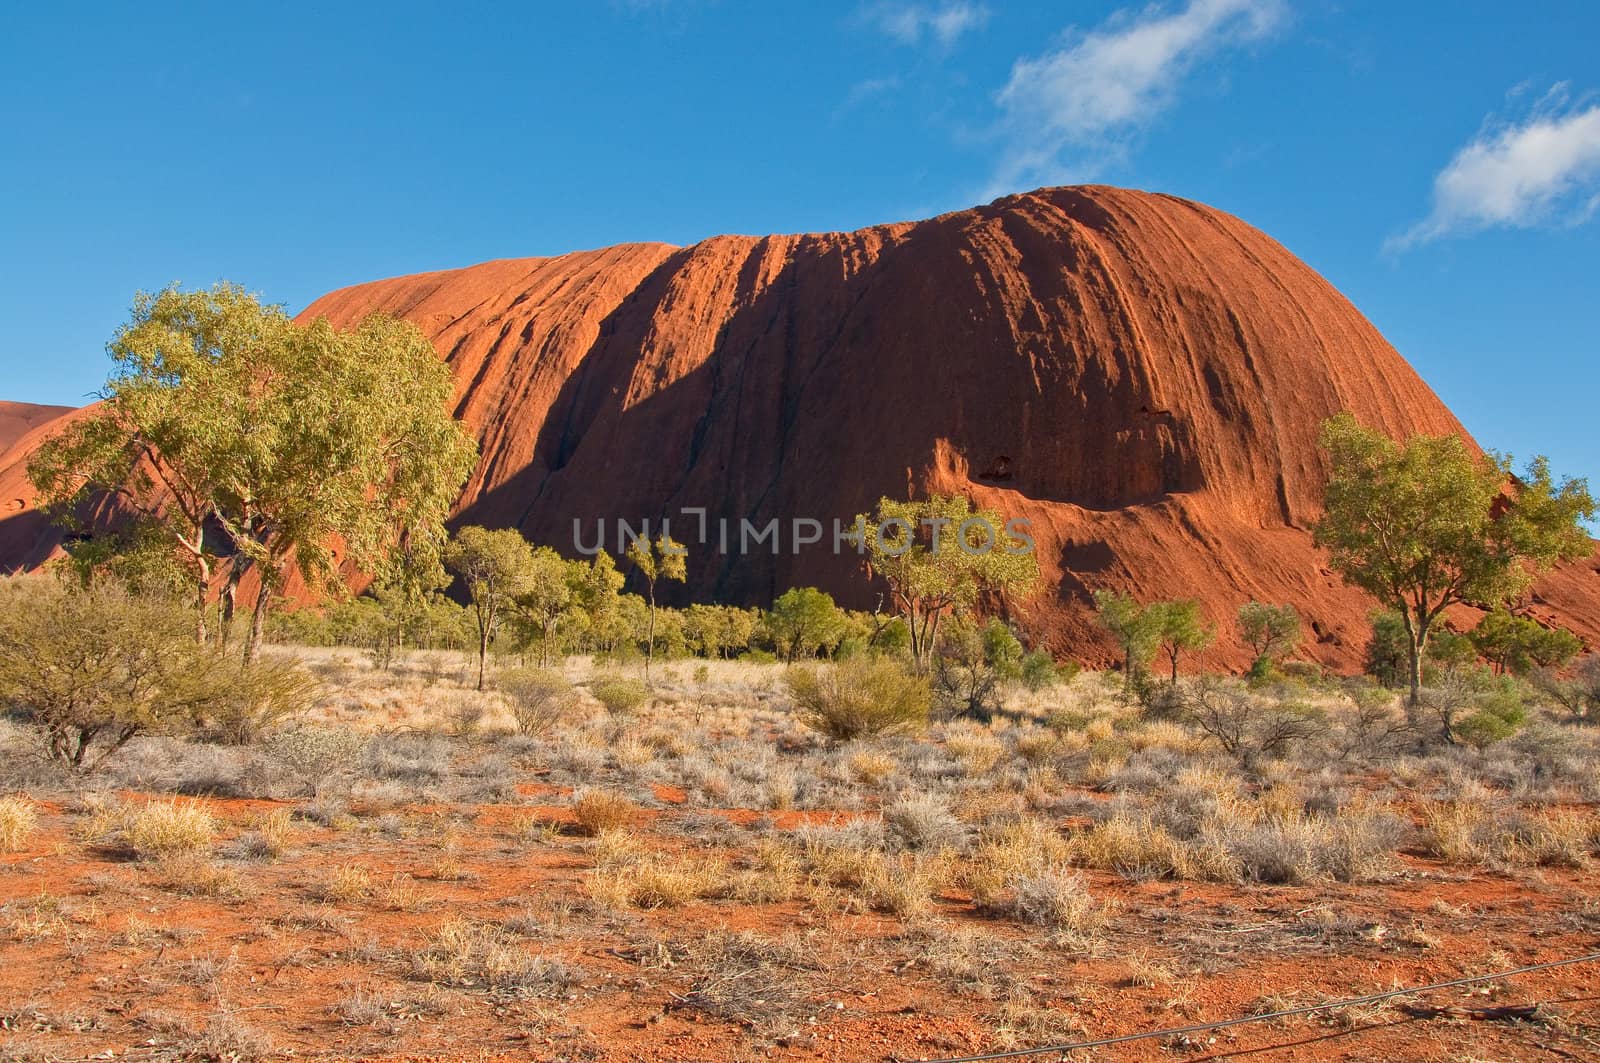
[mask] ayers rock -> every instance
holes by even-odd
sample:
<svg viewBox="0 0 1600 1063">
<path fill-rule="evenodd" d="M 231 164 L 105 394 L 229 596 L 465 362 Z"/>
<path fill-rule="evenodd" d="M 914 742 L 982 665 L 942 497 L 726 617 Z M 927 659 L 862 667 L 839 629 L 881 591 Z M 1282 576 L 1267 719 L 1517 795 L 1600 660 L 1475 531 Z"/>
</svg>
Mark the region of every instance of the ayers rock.
<svg viewBox="0 0 1600 1063">
<path fill-rule="evenodd" d="M 1089 592 L 1106 586 L 1142 597 L 1198 597 L 1224 631 L 1209 665 L 1242 662 L 1228 617 L 1246 599 L 1292 602 L 1310 622 L 1306 653 L 1332 665 L 1358 662 L 1371 603 L 1333 576 L 1311 541 L 1327 467 L 1315 441 L 1321 420 L 1342 409 L 1392 434 L 1465 432 L 1451 413 L 1368 321 L 1322 277 L 1266 235 L 1227 214 L 1178 197 L 1090 186 L 1045 189 L 927 220 L 828 234 L 716 237 L 686 248 L 642 243 L 546 258 L 510 260 L 359 285 L 324 295 L 303 313 L 345 325 L 376 309 L 410 318 L 431 337 L 457 378 L 457 411 L 478 433 L 483 456 L 460 501 L 459 521 L 510 526 L 572 555 L 574 519 L 592 544 L 595 520 L 674 518 L 674 533 L 691 544 L 690 577 L 679 598 L 764 604 L 790 585 L 818 584 L 852 606 L 871 607 L 876 597 L 855 555 L 815 547 L 788 553 L 788 520 L 849 520 L 885 494 L 956 492 L 1031 523 L 1045 580 L 1038 595 L 1015 609 L 1021 626 L 1060 652 L 1103 663 L 1112 657 L 1089 612 Z M 1533 611 L 1600 645 L 1600 562 L 1592 558 L 1541 583 Z M 784 553 L 731 556 L 701 545 L 683 507 L 705 507 L 712 520 L 784 521 Z M 22 499 L 16 447 L 0 460 L 0 493 Z M 0 523 L 0 564 L 38 560 L 39 540 L 24 560 Z"/>
</svg>

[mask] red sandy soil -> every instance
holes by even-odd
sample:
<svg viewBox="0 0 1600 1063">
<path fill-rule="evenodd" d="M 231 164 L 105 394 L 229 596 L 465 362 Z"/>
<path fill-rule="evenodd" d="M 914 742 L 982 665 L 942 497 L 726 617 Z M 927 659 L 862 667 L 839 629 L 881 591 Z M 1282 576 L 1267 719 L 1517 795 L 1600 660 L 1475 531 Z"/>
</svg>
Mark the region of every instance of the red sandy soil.
<svg viewBox="0 0 1600 1063">
<path fill-rule="evenodd" d="M 541 259 L 515 259 L 358 285 L 322 296 L 301 315 L 347 325 L 376 309 L 404 316 L 426 331 L 457 377 L 457 411 L 479 436 L 483 455 L 460 500 L 460 521 L 521 528 L 531 539 L 571 551 L 574 519 L 630 522 L 698 507 L 733 524 L 802 518 L 849 521 L 884 496 L 923 490 L 958 492 L 1031 524 L 1046 587 L 1017 618 L 1059 650 L 1095 665 L 1109 663 L 1113 649 L 1089 617 L 1090 591 L 1111 587 L 1148 599 L 1194 596 L 1222 622 L 1247 599 L 1293 603 L 1316 635 L 1305 651 L 1328 666 L 1356 664 L 1366 639 L 1369 601 L 1334 577 L 1310 541 L 1327 467 L 1316 442 L 1320 422 L 1343 408 L 1390 434 L 1465 433 L 1453 415 L 1348 299 L 1278 243 L 1235 217 L 1187 199 L 1100 186 L 1043 189 L 930 219 L 841 233 L 716 237 L 686 248 L 638 243 Z M 668 595 L 762 605 L 789 586 L 818 585 L 854 606 L 870 607 L 874 596 L 854 554 L 818 549 L 730 558 L 697 546 L 681 516 L 673 531 L 690 542 L 689 582 Z M 1543 582 L 1532 611 L 1600 645 L 1600 558 L 1588 559 Z M 0 522 L 0 569 L 38 563 L 54 544 L 31 510 Z M 0 498 L 31 500 L 22 477 L 27 442 L 0 456 Z M 1207 666 L 1240 667 L 1250 655 L 1226 622 Z"/>
<path fill-rule="evenodd" d="M 437 1014 L 420 1014 L 408 1003 L 427 987 L 409 977 L 407 960 L 446 919 L 462 916 L 498 923 L 527 908 L 548 913 L 584 895 L 583 874 L 591 864 L 585 840 L 556 832 L 543 842 L 520 840 L 509 828 L 512 812 L 565 820 L 565 808 L 434 806 L 397 809 L 412 837 L 379 834 L 368 818 L 338 831 L 302 823 L 291 850 L 281 859 L 234 863 L 247 892 L 243 897 L 188 897 L 161 885 L 156 871 L 73 837 L 74 814 L 51 804 L 24 851 L 0 857 L 0 902 L 8 906 L 0 946 L 0 1059 L 29 1050 L 56 1059 L 183 1059 L 183 1028 L 225 1011 L 270 1037 L 279 1053 L 320 1059 L 729 1061 L 754 1059 L 856 1061 L 914 1060 L 1181 1025 L 1441 980 L 1586 953 L 1600 943 L 1600 886 L 1590 872 L 1545 870 L 1509 877 L 1406 856 L 1400 877 L 1386 885 L 1246 888 L 1088 876 L 1094 893 L 1118 907 L 1098 947 L 1051 946 L 1040 931 L 976 913 L 965 896 L 948 893 L 936 903 L 938 921 L 997 943 L 1039 946 L 998 975 L 1030 990 L 1035 1024 L 1002 1038 L 1006 991 L 960 991 L 929 968 L 932 952 L 908 946 L 908 925 L 882 914 L 823 914 L 796 903 L 753 905 L 719 902 L 625 914 L 581 910 L 551 918 L 520 946 L 582 967 L 581 982 L 563 999 L 535 999 L 468 986 L 447 991 Z M 1086 1058 L 1129 1060 L 1567 1060 L 1600 1058 L 1600 967 L 1588 964 L 1429 996 L 1435 1006 L 1541 1005 L 1532 1023 L 1412 1017 L 1394 1008 L 1249 1025 L 1185 1040 L 1140 1042 Z M 709 933 L 721 930 L 798 935 L 817 963 L 806 979 L 796 1030 L 770 1043 L 739 1021 L 697 1010 L 688 955 Z M 374 901 L 320 902 L 311 887 L 344 863 L 368 868 L 375 883 L 410 875 L 427 901 L 418 911 L 391 911 Z M 346 1022 L 329 1009 L 360 987 L 394 1003 L 388 1031 Z M 657 846 L 682 845 L 659 829 L 689 812 L 669 804 L 643 813 L 636 827 Z M 274 802 L 204 801 L 234 834 Z M 437 863 L 447 836 L 466 877 L 441 881 Z M 1134 980 L 1140 962 L 1167 968 L 1155 984 Z M 735 823 L 757 815 L 730 809 Z"/>
</svg>

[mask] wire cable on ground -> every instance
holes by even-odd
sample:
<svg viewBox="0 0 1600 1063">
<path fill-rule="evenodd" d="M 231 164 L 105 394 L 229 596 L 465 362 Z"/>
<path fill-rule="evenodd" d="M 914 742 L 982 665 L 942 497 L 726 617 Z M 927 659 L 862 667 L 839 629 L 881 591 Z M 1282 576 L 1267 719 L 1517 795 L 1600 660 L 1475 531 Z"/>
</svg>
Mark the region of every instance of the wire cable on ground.
<svg viewBox="0 0 1600 1063">
<path fill-rule="evenodd" d="M 1581 956 L 1525 966 L 1508 970 L 1317 1004 L 1284 1009 L 1266 1013 L 1186 1026 L 1147 1031 L 1063 1044 L 1001 1051 L 990 1053 L 928 1060 L 927 1063 L 979 1063 L 1103 1047 L 1145 1039 L 1188 1035 L 1245 1024 L 1368 1004 L 1390 999 L 1600 960 L 1600 951 Z"/>
</svg>

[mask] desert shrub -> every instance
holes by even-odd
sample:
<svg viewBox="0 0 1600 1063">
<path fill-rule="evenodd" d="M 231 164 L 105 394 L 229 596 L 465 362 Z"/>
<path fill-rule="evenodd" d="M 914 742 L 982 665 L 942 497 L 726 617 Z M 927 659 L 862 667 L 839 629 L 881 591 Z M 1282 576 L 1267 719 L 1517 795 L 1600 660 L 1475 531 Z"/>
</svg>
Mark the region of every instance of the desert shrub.
<svg viewBox="0 0 1600 1063">
<path fill-rule="evenodd" d="M 1280 753 L 1296 743 L 1320 734 L 1326 728 L 1321 712 L 1304 704 L 1261 695 L 1236 682 L 1206 679 L 1184 697 L 1183 718 L 1220 744 L 1226 752 L 1247 760 Z"/>
<path fill-rule="evenodd" d="M 515 991 L 532 996 L 560 996 L 582 979 L 581 971 L 559 960 L 528 954 L 521 942 L 503 928 L 463 918 L 447 920 L 431 937 L 426 946 L 414 956 L 413 969 L 415 976 L 434 983 Z"/>
<path fill-rule="evenodd" d="M 1600 655 L 1592 655 L 1582 659 L 1571 670 L 1570 676 L 1564 675 L 1557 669 L 1545 667 L 1534 670 L 1529 676 L 1533 687 L 1550 702 L 1567 712 L 1574 721 L 1592 722 L 1600 713 Z"/>
<path fill-rule="evenodd" d="M 1036 650 L 1023 657 L 1020 663 L 1020 679 L 1028 689 L 1037 691 L 1045 689 L 1061 680 L 1056 664 L 1050 654 L 1043 650 Z"/>
<path fill-rule="evenodd" d="M 1255 882 L 1293 884 L 1327 880 L 1358 883 L 1379 880 L 1388 874 L 1404 829 L 1398 818 L 1379 810 L 1347 809 L 1334 816 L 1311 815 L 1301 812 L 1263 815 L 1252 823 L 1226 828 L 1224 840 L 1231 855 L 1238 861 L 1241 877 Z"/>
<path fill-rule="evenodd" d="M 1198 873 L 1187 847 L 1160 824 L 1153 822 L 1150 816 L 1116 814 L 1071 840 L 1074 860 L 1089 867 L 1113 871 L 1135 879 L 1209 877 Z"/>
<path fill-rule="evenodd" d="M 647 702 L 651 696 L 650 689 L 640 680 L 616 674 L 603 674 L 592 679 L 589 684 L 589 692 L 614 716 L 628 716 Z"/>
<path fill-rule="evenodd" d="M 263 744 L 264 751 L 270 760 L 314 796 L 319 796 L 330 786 L 348 779 L 366 744 L 364 737 L 345 728 L 314 726 L 303 726 L 273 734 Z"/>
<path fill-rule="evenodd" d="M 1338 717 L 1334 733 L 1334 743 L 1341 757 L 1368 759 L 1380 757 L 1393 752 L 1399 738 L 1412 730 L 1410 722 L 1399 710 L 1395 693 L 1368 680 L 1351 679 L 1345 683 L 1344 692 L 1352 704 L 1352 710 Z"/>
<path fill-rule="evenodd" d="M 967 774 L 974 777 L 983 775 L 993 769 L 1005 754 L 1005 745 L 989 731 L 973 727 L 953 729 L 947 736 L 945 742 L 946 749 L 955 757 Z"/>
<path fill-rule="evenodd" d="M 534 669 L 517 669 L 500 673 L 496 678 L 496 686 L 506 695 L 519 733 L 525 735 L 542 735 L 571 714 L 577 702 L 576 690 L 559 672 Z"/>
<path fill-rule="evenodd" d="M 1430 678 L 1430 683 L 1421 693 L 1420 714 L 1434 724 L 1440 737 L 1448 743 L 1462 741 L 1481 749 L 1509 737 L 1521 728 L 1527 717 L 1519 681 L 1513 676 L 1494 676 L 1488 668 L 1475 664 L 1438 669 Z"/>
<path fill-rule="evenodd" d="M 0 799 L 0 852 L 16 852 L 36 828 L 37 816 L 32 802 L 22 796 L 8 796 Z"/>
<path fill-rule="evenodd" d="M 1008 627 L 998 619 L 992 619 L 982 629 L 966 619 L 952 622 L 940 634 L 932 677 L 933 701 L 945 718 L 966 717 L 985 721 L 1000 710 L 1000 683 L 1021 676 L 1024 648 Z"/>
<path fill-rule="evenodd" d="M 947 801 L 935 795 L 926 793 L 914 793 L 901 796 L 883 808 L 883 819 L 890 835 L 907 849 L 921 851 L 960 848 L 966 840 L 967 828 L 951 811 Z"/>
<path fill-rule="evenodd" d="M 837 741 L 920 730 L 926 724 L 931 697 L 927 682 L 906 673 L 893 659 L 880 658 L 855 658 L 829 667 L 795 668 L 784 677 L 798 708 L 801 723 Z"/>
<path fill-rule="evenodd" d="M 573 813 L 580 829 L 589 836 L 599 836 L 606 832 L 623 829 L 629 825 L 637 811 L 637 807 L 623 795 L 607 790 L 587 790 L 578 794 L 573 801 Z"/>
<path fill-rule="evenodd" d="M 175 858 L 196 857 L 209 851 L 215 834 L 215 822 L 209 813 L 195 803 L 175 801 L 154 801 L 136 808 L 123 810 L 122 823 L 113 836 L 127 846 L 140 859 L 170 860 Z"/>
<path fill-rule="evenodd" d="M 287 850 L 294 836 L 292 815 L 288 809 L 278 809 L 260 818 L 256 823 L 254 829 L 241 839 L 241 847 L 245 854 L 256 857 L 279 857 Z"/>
<path fill-rule="evenodd" d="M 217 650 L 195 643 L 195 618 L 188 610 L 164 599 L 138 597 L 105 582 L 86 588 L 45 576 L 0 580 L 0 703 L 40 724 L 48 757 L 79 770 L 92 770 L 141 732 L 187 730 L 197 716 L 228 694 L 235 669 Z"/>
<path fill-rule="evenodd" d="M 265 659 L 247 665 L 229 658 L 224 662 L 213 662 L 213 667 L 221 666 L 230 679 L 200 711 L 207 738 L 228 745 L 244 745 L 252 743 L 269 730 L 292 717 L 304 714 L 312 708 L 321 692 L 321 684 L 315 677 L 292 661 Z"/>
<path fill-rule="evenodd" d="M 855 779 L 865 785 L 878 786 L 898 769 L 898 762 L 892 757 L 882 753 L 869 750 L 859 750 L 851 755 L 847 763 L 848 770 Z"/>
<path fill-rule="evenodd" d="M 630 852 L 622 859 L 610 859 L 590 873 L 587 884 L 588 893 L 597 903 L 616 909 L 677 907 L 695 900 L 720 894 L 729 884 L 726 861 L 721 858 L 705 859 L 693 853 L 642 855 Z"/>
<path fill-rule="evenodd" d="M 1028 923 L 1074 934 L 1092 932 L 1103 924 L 1106 910 L 1090 893 L 1081 874 L 1059 866 L 1051 866 L 1024 872 L 1013 880 L 1008 894 L 1002 899 L 987 906 L 988 910 Z"/>
</svg>

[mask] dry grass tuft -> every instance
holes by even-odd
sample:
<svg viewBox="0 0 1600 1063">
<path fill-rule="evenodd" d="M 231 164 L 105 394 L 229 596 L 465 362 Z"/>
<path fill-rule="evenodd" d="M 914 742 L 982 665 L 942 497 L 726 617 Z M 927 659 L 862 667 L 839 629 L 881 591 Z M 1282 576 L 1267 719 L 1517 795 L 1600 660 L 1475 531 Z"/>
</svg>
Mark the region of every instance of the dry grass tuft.
<svg viewBox="0 0 1600 1063">
<path fill-rule="evenodd" d="M 22 796 L 8 796 L 0 799 L 0 852 L 15 852 L 21 849 L 28 837 L 35 831 L 37 824 L 37 814 L 31 801 Z"/>
<path fill-rule="evenodd" d="M 560 960 L 528 953 L 522 943 L 502 927 L 463 918 L 448 920 L 430 937 L 426 945 L 413 959 L 413 973 L 419 978 L 438 984 L 517 991 L 536 996 L 558 996 L 576 984 L 582 972 Z"/>
<path fill-rule="evenodd" d="M 607 832 L 621 830 L 630 825 L 639 809 L 623 794 L 602 790 L 587 790 L 576 796 L 573 802 L 573 812 L 579 827 L 586 835 L 597 837 Z"/>
</svg>

